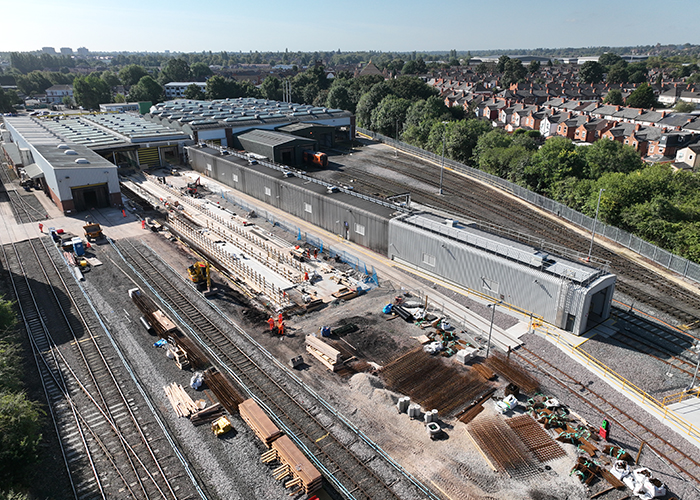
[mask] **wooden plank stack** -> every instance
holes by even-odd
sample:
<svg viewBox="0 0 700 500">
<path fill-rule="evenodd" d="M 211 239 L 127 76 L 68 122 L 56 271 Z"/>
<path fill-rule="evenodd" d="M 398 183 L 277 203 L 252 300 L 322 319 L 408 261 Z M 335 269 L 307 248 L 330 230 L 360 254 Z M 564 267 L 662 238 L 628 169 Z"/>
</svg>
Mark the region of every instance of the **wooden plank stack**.
<svg viewBox="0 0 700 500">
<path fill-rule="evenodd" d="M 165 392 L 174 410 L 179 417 L 188 417 L 193 413 L 199 411 L 199 409 L 189 395 L 185 391 L 182 386 L 175 383 L 173 383 L 164 387 Z"/>
<path fill-rule="evenodd" d="M 327 344 L 317 337 L 306 335 L 306 350 L 313 356 L 329 369 L 334 372 L 338 370 L 342 365 L 340 352 Z"/>
<path fill-rule="evenodd" d="M 239 392 L 228 379 L 226 376 L 214 368 L 210 368 L 204 372 L 205 382 L 228 412 L 234 414 L 238 409 L 239 404 L 245 400 Z"/>
<path fill-rule="evenodd" d="M 264 443 L 267 448 L 270 448 L 274 441 L 280 437 L 282 433 L 253 399 L 248 399 L 239 404 L 238 407 L 241 417 L 249 426 L 260 440 Z"/>
<path fill-rule="evenodd" d="M 215 404 L 191 414 L 190 419 L 193 425 L 197 426 L 209 423 L 219 418 L 224 415 L 224 409 L 220 403 L 215 403 Z"/>
<path fill-rule="evenodd" d="M 320 473 L 296 446 L 287 435 L 279 438 L 272 443 L 272 448 L 261 456 L 263 462 L 267 463 L 277 460 L 282 464 L 273 471 L 273 475 L 277 480 L 288 478 L 292 478 L 285 482 L 285 488 L 292 488 L 293 490 L 289 496 L 296 495 L 302 492 L 308 495 L 320 489 L 322 482 L 322 477 Z"/>
</svg>

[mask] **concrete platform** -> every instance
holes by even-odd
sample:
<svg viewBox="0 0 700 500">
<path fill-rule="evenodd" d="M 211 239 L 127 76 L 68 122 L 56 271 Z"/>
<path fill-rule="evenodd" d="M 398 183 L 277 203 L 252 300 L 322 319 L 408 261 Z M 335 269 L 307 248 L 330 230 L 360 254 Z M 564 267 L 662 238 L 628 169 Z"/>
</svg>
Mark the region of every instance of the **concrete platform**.
<svg viewBox="0 0 700 500">
<path fill-rule="evenodd" d="M 673 411 L 700 432 L 700 398 L 696 397 L 692 397 L 680 402 L 668 405 L 667 408 Z"/>
</svg>

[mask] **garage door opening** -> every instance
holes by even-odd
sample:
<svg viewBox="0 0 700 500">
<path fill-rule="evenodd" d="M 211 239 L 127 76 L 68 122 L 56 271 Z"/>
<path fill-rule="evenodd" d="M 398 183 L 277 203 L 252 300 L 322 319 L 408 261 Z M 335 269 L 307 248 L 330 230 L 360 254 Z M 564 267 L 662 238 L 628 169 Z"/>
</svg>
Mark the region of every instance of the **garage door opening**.
<svg viewBox="0 0 700 500">
<path fill-rule="evenodd" d="M 107 183 L 95 185 L 85 186 L 71 189 L 75 210 L 79 212 L 96 208 L 104 208 L 109 207 L 109 197 Z"/>
</svg>

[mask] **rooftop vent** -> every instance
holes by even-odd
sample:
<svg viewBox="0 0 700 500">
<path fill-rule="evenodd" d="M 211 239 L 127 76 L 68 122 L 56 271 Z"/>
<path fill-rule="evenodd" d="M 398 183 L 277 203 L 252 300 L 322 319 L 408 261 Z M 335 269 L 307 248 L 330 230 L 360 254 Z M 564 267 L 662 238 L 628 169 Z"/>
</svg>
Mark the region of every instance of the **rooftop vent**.
<svg viewBox="0 0 700 500">
<path fill-rule="evenodd" d="M 56 147 L 59 149 L 69 149 L 69 146 L 66 144 L 60 144 Z"/>
<path fill-rule="evenodd" d="M 445 219 L 445 225 L 449 226 L 450 227 L 456 227 L 457 225 L 457 221 L 453 219 Z"/>
<path fill-rule="evenodd" d="M 75 161 L 76 164 L 88 164 L 90 163 L 87 159 L 83 158 L 77 158 Z"/>
<path fill-rule="evenodd" d="M 77 152 L 74 150 L 70 149 L 66 149 L 64 152 L 65 155 L 77 155 Z"/>
</svg>

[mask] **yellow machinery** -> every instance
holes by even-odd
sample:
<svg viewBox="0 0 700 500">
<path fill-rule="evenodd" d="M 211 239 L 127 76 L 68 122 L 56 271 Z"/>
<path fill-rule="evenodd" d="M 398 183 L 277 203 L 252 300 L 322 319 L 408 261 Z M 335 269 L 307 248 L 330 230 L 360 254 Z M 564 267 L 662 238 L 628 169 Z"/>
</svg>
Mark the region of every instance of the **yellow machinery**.
<svg viewBox="0 0 700 500">
<path fill-rule="evenodd" d="M 95 223 L 91 223 L 83 226 L 85 232 L 85 236 L 88 241 L 95 241 L 103 237 L 103 233 L 99 224 Z"/>
<path fill-rule="evenodd" d="M 212 293 L 211 285 L 210 266 L 209 262 L 205 261 L 200 261 L 195 263 L 187 268 L 188 276 L 191 281 L 200 287 L 206 283 L 206 289 L 203 294 L 206 296 Z"/>
<path fill-rule="evenodd" d="M 211 423 L 211 429 L 214 435 L 218 437 L 232 430 L 232 425 L 230 421 L 226 416 L 223 416 Z"/>
</svg>

